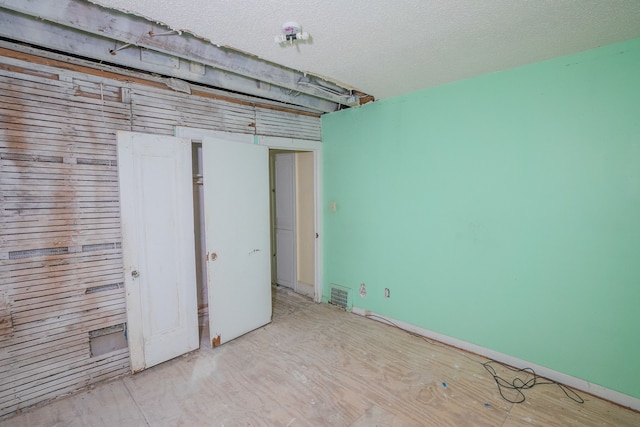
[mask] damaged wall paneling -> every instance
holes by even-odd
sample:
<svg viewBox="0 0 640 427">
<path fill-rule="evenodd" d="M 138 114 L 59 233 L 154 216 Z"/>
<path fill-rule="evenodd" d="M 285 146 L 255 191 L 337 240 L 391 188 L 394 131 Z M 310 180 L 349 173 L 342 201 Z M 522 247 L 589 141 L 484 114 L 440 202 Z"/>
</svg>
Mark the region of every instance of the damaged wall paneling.
<svg viewBox="0 0 640 427">
<path fill-rule="evenodd" d="M 98 381 L 129 373 L 129 350 L 122 343 L 126 325 L 116 143 L 116 131 L 126 130 L 157 134 L 173 134 L 175 125 L 233 132 L 320 140 L 320 118 L 316 115 L 292 110 L 289 106 L 277 104 L 193 86 L 191 95 L 169 89 L 160 77 L 148 76 L 0 41 L 0 247 L 0 378 L 0 417 L 30 405 L 74 391 Z"/>
</svg>

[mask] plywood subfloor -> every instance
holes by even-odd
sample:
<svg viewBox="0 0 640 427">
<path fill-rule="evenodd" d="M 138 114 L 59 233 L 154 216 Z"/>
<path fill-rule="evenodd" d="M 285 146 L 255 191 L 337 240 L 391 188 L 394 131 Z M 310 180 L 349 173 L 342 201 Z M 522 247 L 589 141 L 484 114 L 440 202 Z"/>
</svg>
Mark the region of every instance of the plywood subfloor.
<svg viewBox="0 0 640 427">
<path fill-rule="evenodd" d="M 398 329 L 342 311 L 332 306 L 318 304 L 281 288 L 274 297 L 274 315 L 272 323 L 216 349 L 207 348 L 159 365 L 141 373 L 94 386 L 90 390 L 37 407 L 0 422 L 4 426 L 359 426 L 640 426 L 640 414 L 582 393 L 585 404 L 573 403 L 557 386 L 539 385 L 526 392 L 526 402 L 513 405 L 502 399 L 491 377 L 480 364 L 482 358 L 433 344 Z"/>
</svg>

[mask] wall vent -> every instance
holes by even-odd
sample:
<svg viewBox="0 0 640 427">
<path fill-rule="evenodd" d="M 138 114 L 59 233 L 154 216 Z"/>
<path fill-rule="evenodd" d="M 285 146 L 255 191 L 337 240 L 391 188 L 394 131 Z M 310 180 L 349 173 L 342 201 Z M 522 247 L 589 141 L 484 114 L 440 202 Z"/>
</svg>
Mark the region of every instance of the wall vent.
<svg viewBox="0 0 640 427">
<path fill-rule="evenodd" d="M 347 310 L 351 309 L 350 298 L 350 294 L 349 289 L 339 285 L 331 284 L 330 293 L 330 298 L 328 302 L 331 304 Z"/>
</svg>

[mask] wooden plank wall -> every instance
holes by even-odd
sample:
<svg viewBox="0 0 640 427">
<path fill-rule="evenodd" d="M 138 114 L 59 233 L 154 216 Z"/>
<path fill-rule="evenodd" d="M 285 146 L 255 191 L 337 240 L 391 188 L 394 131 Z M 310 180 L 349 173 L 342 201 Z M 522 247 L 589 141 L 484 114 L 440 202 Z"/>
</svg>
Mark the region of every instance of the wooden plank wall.
<svg viewBox="0 0 640 427">
<path fill-rule="evenodd" d="M 174 125 L 201 128 L 228 132 L 245 133 L 312 140 L 321 140 L 321 128 L 319 116 L 298 114 L 273 108 L 245 103 L 235 103 L 204 96 L 197 96 L 134 84 L 131 90 L 131 99 L 133 114 L 133 132 L 174 135 Z"/>
<path fill-rule="evenodd" d="M 9 310 L 10 334 L 0 335 L 0 415 L 75 390 L 98 380 L 123 374 L 129 370 L 128 348 L 93 357 L 89 344 L 89 333 L 94 330 L 126 322 L 124 298 L 116 157 L 115 130 L 130 128 L 131 109 L 120 101 L 120 88 L 111 84 L 82 80 L 47 69 L 24 69 L 5 65 L 0 68 L 0 125 L 0 185 L 1 219 L 0 288 Z"/>
<path fill-rule="evenodd" d="M 127 130 L 155 134 L 172 134 L 175 125 L 227 131 L 320 140 L 320 118 L 248 103 L 222 100 L 202 92 L 199 96 L 180 93 L 151 84 L 136 83 L 105 73 L 88 73 L 77 67 L 65 66 L 33 57 L 33 62 L 22 55 L 0 57 L 0 417 L 30 405 L 74 391 L 93 383 L 129 372 L 129 353 L 126 347 L 98 355 L 91 355 L 90 338 L 105 328 L 117 329 L 126 322 L 117 168 L 116 130 Z"/>
</svg>

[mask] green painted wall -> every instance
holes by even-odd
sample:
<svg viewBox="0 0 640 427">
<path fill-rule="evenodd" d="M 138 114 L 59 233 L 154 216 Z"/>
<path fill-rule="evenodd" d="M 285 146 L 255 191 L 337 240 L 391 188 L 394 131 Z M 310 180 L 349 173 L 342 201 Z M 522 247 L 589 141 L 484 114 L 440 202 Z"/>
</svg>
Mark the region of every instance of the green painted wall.
<svg viewBox="0 0 640 427">
<path fill-rule="evenodd" d="M 328 295 L 330 282 L 352 288 L 354 305 L 503 353 L 640 398 L 640 102 L 640 38 L 573 55 L 450 84 L 323 116 L 324 256 L 324 300 Z M 366 299 L 357 294 L 361 282 L 367 285 Z M 384 299 L 384 287 L 390 288 L 391 298 Z"/>
</svg>

